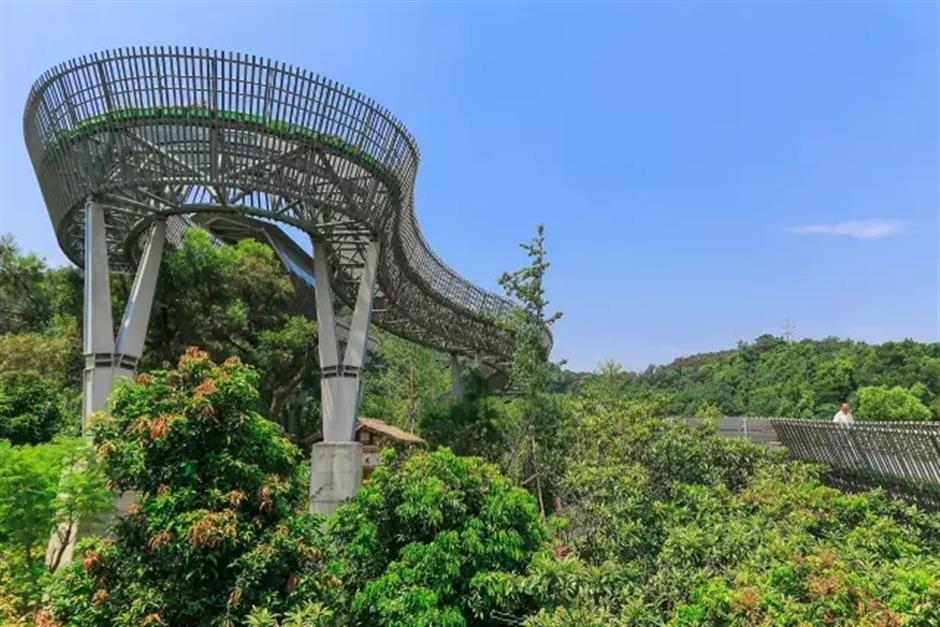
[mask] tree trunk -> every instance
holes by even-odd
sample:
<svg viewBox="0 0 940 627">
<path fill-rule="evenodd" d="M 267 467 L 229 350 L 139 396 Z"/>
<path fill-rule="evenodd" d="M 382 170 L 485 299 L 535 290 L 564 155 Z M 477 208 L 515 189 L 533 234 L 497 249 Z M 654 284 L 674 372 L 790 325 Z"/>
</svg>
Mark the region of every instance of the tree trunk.
<svg viewBox="0 0 940 627">
<path fill-rule="evenodd" d="M 542 518 L 545 519 L 545 509 L 541 483 L 541 481 L 537 466 L 537 445 L 533 434 L 532 433 L 531 442 L 531 452 L 533 469 L 535 473 L 537 494 Z"/>
<path fill-rule="evenodd" d="M 304 359 L 298 371 L 287 381 L 283 384 L 275 387 L 272 391 L 272 396 L 269 408 L 270 418 L 278 423 L 287 431 L 286 418 L 281 415 L 283 411 L 283 407 L 290 393 L 300 384 L 307 372 L 312 360 L 313 351 L 308 351 L 305 355 Z"/>
</svg>

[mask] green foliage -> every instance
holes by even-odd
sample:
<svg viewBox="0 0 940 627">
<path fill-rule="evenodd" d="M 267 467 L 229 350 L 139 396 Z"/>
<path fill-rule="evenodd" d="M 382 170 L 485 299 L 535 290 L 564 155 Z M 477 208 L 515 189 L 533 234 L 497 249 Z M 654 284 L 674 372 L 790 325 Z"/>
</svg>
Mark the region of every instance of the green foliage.
<svg viewBox="0 0 940 627">
<path fill-rule="evenodd" d="M 716 420 L 722 416 L 720 408 L 716 405 L 711 403 L 704 403 L 699 409 L 697 413 L 698 416 L 706 420 Z"/>
<path fill-rule="evenodd" d="M 151 339 L 161 339 L 162 343 L 152 342 L 156 363 L 173 360 L 195 340 L 201 340 L 211 354 L 232 354 L 238 351 L 249 352 L 259 338 L 262 331 L 276 326 L 283 320 L 293 291 L 290 281 L 270 247 L 251 239 L 244 239 L 233 245 L 217 245 L 208 232 L 200 228 L 192 228 L 185 232 L 181 245 L 167 251 L 161 269 Z"/>
<path fill-rule="evenodd" d="M 60 439 L 55 442 L 35 445 L 12 446 L 7 440 L 0 440 L 0 551 L 5 566 L 0 571 L 0 587 L 8 591 L 13 598 L 5 609 L 0 606 L 0 620 L 5 621 L 25 616 L 36 609 L 49 574 L 45 565 L 46 547 L 54 531 L 61 540 L 68 537 L 79 518 L 92 516 L 108 507 L 112 502 L 111 493 L 106 489 L 103 476 L 95 462 L 93 451 L 81 439 Z M 62 556 L 54 550 L 49 556 L 54 565 Z"/>
<path fill-rule="evenodd" d="M 859 419 L 870 420 L 892 420 L 896 421 L 927 420 L 931 419 L 931 411 L 914 393 L 899 386 L 890 387 L 884 386 L 864 386 L 857 391 L 858 403 L 855 414 Z M 921 394 L 925 395 L 926 386 L 920 385 Z"/>
<path fill-rule="evenodd" d="M 506 452 L 513 419 L 505 400 L 487 395 L 484 382 L 478 370 L 471 370 L 467 373 L 463 400 L 452 402 L 439 402 L 422 415 L 420 425 L 420 434 L 432 448 L 449 447 L 455 454 L 478 456 L 498 464 Z"/>
<path fill-rule="evenodd" d="M 204 343 L 218 359 L 232 355 L 260 366 L 260 374 L 232 359 L 217 367 L 202 351 L 188 351 L 176 370 L 143 375 L 113 397 L 113 413 L 93 421 L 97 456 L 77 440 L 18 446 L 0 440 L 0 623 L 26 624 L 46 593 L 52 618 L 67 625 L 410 625 L 414 624 L 661 625 L 940 624 L 940 519 L 872 493 L 848 495 L 822 486 L 817 469 L 783 460 L 746 442 L 719 439 L 712 426 L 692 427 L 660 418 L 663 414 L 831 416 L 841 401 L 857 402 L 856 416 L 869 419 L 925 419 L 940 415 L 940 344 L 890 342 L 878 346 L 835 340 L 789 342 L 767 335 L 727 352 L 691 356 L 635 376 L 609 361 L 595 374 L 568 377 L 577 395 L 558 396 L 559 368 L 549 362 L 545 333 L 558 316 L 546 314 L 544 231 L 524 247 L 530 264 L 500 280 L 505 290 L 524 305 L 509 325 L 517 340 L 511 366 L 512 401 L 495 399 L 470 386 L 463 402 L 446 401 L 451 378 L 443 355 L 396 338 L 383 338 L 377 376 L 368 377 L 363 412 L 420 432 L 430 443 L 501 462 L 516 484 L 478 458 L 462 458 L 445 449 L 407 459 L 391 457 L 329 522 L 300 512 L 306 488 L 302 459 L 278 428 L 256 412 L 263 405 L 283 424 L 294 390 L 313 391 L 304 413 L 316 411 L 316 325 L 297 311 L 290 280 L 269 248 L 253 240 L 217 247 L 205 231 L 193 230 L 165 258 L 144 363 L 159 366 L 191 343 Z M 54 436 L 81 370 L 76 319 L 82 284 L 75 270 L 49 268 L 34 255 L 21 255 L 8 237 L 0 242 L 0 434 L 18 442 L 42 442 Z M 137 501 L 110 539 L 86 539 L 68 569 L 52 579 L 43 563 L 49 534 L 69 535 L 74 524 L 112 501 L 103 485 L 102 466 L 116 489 L 135 489 Z M 562 508 L 547 531 L 533 499 L 518 483 L 538 494 L 542 510 L 557 495 Z M 115 310 L 119 316 L 129 278 L 114 276 Z"/>
<path fill-rule="evenodd" d="M 58 385 L 50 381 L 31 374 L 23 374 L 0 379 L 0 439 L 5 439 L 15 444 L 36 444 L 49 441 L 58 431 L 64 420 L 63 413 L 64 399 Z"/>
<path fill-rule="evenodd" d="M 167 250 L 163 260 L 142 368 L 161 367 L 172 362 L 190 345 L 203 345 L 217 361 L 235 355 L 245 362 L 259 367 L 261 397 L 271 418 L 286 427 L 285 400 L 296 387 L 303 385 L 319 394 L 315 379 L 316 361 L 316 327 L 314 322 L 300 315 L 294 302 L 294 289 L 286 271 L 270 247 L 254 239 L 244 239 L 232 245 L 218 245 L 204 228 L 187 229 L 180 245 Z"/>
<path fill-rule="evenodd" d="M 933 415 L 940 418 L 940 343 L 924 344 L 909 340 L 874 345 L 832 338 L 791 342 L 765 334 L 750 343 L 742 343 L 734 350 L 683 357 L 665 366 L 651 366 L 641 374 L 623 373 L 620 378 L 625 395 L 635 400 L 662 399 L 661 414 L 693 416 L 704 406 L 716 406 L 721 415 L 778 416 L 831 419 L 841 402 L 853 402 L 859 389 L 870 386 L 900 387 L 913 392 L 924 405 L 935 408 Z M 568 373 L 568 389 L 573 389 L 593 376 Z"/>
<path fill-rule="evenodd" d="M 298 450 L 283 436 L 279 427 L 256 413 L 258 375 L 234 357 L 217 367 L 202 350 L 191 349 L 180 359 L 178 370 L 152 372 L 117 390 L 112 399 L 112 415 L 97 415 L 92 427 L 99 456 L 115 488 L 136 490 L 136 503 L 114 529 L 114 540 L 94 540 L 85 544 L 51 590 L 51 607 L 56 619 L 69 625 L 218 624 L 246 616 L 253 606 L 264 604 L 278 612 L 297 588 L 321 588 L 318 578 L 324 561 L 319 519 L 293 515 L 301 505 L 305 490 Z"/>
<path fill-rule="evenodd" d="M 629 401 L 607 386 L 594 386 L 574 401 L 579 420 L 569 424 L 570 462 L 562 483 L 565 506 L 558 521 L 554 555 L 539 555 L 524 576 L 506 580 L 501 612 L 530 625 L 664 625 L 934 624 L 940 617 L 940 518 L 894 502 L 877 492 L 850 495 L 822 486 L 815 468 L 781 460 L 747 441 L 720 439 L 711 427 L 695 427 L 654 417 L 652 408 Z"/>
<path fill-rule="evenodd" d="M 376 356 L 379 365 L 366 378 L 361 413 L 366 416 L 378 418 L 391 424 L 395 424 L 409 431 L 415 431 L 425 412 L 434 408 L 449 391 L 451 383 L 449 367 L 444 355 L 436 351 L 388 334 L 381 333 L 379 350 Z"/>
<path fill-rule="evenodd" d="M 327 520 L 293 512 L 302 494 L 295 450 L 278 436 L 278 429 L 253 412 L 257 375 L 234 360 L 215 367 L 202 352 L 189 352 L 176 371 L 146 376 L 115 394 L 113 415 L 93 423 L 99 452 L 116 486 L 140 491 L 138 505 L 116 529 L 116 540 L 90 542 L 50 591 L 55 619 L 70 625 L 205 624 L 286 625 L 451 625 L 507 623 L 537 625 L 664 625 L 932 624 L 940 619 L 940 518 L 888 500 L 881 492 L 848 495 L 821 485 L 816 468 L 789 461 L 745 441 L 718 438 L 714 427 L 656 418 L 657 407 L 625 396 L 618 369 L 611 364 L 584 384 L 580 393 L 560 404 L 558 479 L 553 484 L 564 505 L 546 530 L 533 497 L 479 458 L 457 456 L 447 449 L 403 459 L 390 452 L 353 499 Z"/>
<path fill-rule="evenodd" d="M 337 624 L 335 610 L 319 602 L 308 602 L 295 609 L 281 613 L 274 612 L 265 607 L 257 607 L 249 614 L 245 623 L 247 627 L 321 627 Z"/>
<path fill-rule="evenodd" d="M 421 454 L 402 461 L 389 455 L 349 504 L 341 506 L 329 525 L 338 545 L 344 585 L 351 591 L 353 619 L 363 625 L 451 625 L 478 624 L 500 598 L 500 588 L 491 585 L 493 580 L 512 573 L 522 573 L 545 536 L 533 498 L 501 475 L 496 467 L 476 458 L 461 458 L 444 449 L 430 454 Z"/>
<path fill-rule="evenodd" d="M 283 326 L 263 330 L 258 339 L 257 347 L 253 355 L 257 368 L 264 374 L 262 378 L 262 392 L 269 400 L 269 412 L 272 417 L 280 417 L 283 425 L 284 406 L 290 393 L 304 382 L 308 389 L 318 388 L 313 383 L 312 378 L 317 356 L 316 344 L 317 330 L 316 322 L 300 315 L 294 315 L 284 321 Z"/>
<path fill-rule="evenodd" d="M 506 293 L 519 301 L 522 307 L 515 311 L 510 326 L 515 344 L 511 368 L 511 381 L 520 391 L 524 397 L 533 397 L 544 393 L 552 387 L 558 377 L 558 368 L 548 360 L 550 344 L 548 335 L 550 327 L 563 315 L 560 311 L 549 315 L 546 310 L 549 303 L 545 296 L 544 281 L 549 266 L 545 245 L 544 226 L 540 224 L 537 228 L 535 237 L 531 242 L 520 245 L 530 259 L 530 263 L 515 272 L 503 274 L 499 280 Z"/>
<path fill-rule="evenodd" d="M 81 311 L 81 276 L 74 267 L 49 268 L 44 260 L 33 254 L 21 254 L 11 236 L 0 236 L 0 379 L 28 374 L 55 381 L 59 386 L 78 385 L 82 369 L 81 345 L 78 321 Z"/>
<path fill-rule="evenodd" d="M 80 379 L 83 363 L 80 346 L 81 342 L 77 325 L 73 321 L 59 330 L 54 334 L 31 332 L 0 334 L 0 379 L 26 375 L 38 376 L 56 382 L 59 386 L 77 385 Z"/>
<path fill-rule="evenodd" d="M 44 260 L 34 254 L 22 254 L 10 235 L 0 236 L 0 335 L 12 333 L 45 332 L 52 330 L 59 317 L 67 313 L 77 313 L 76 288 L 80 285 L 77 272 L 71 268 L 50 269 Z"/>
<path fill-rule="evenodd" d="M 420 426 L 420 433 L 432 448 L 447 447 L 459 455 L 469 455 L 482 457 L 493 463 L 499 463 L 506 451 L 511 418 L 504 400 L 492 397 L 469 398 L 450 404 L 440 404 L 423 415 Z"/>
<path fill-rule="evenodd" d="M 611 359 L 601 363 L 596 372 L 590 373 L 584 376 L 579 391 L 583 395 L 615 401 L 624 397 L 628 383 L 628 378 L 620 363 Z"/>
<path fill-rule="evenodd" d="M 286 404 L 293 391 L 302 388 L 318 399 L 319 389 L 316 379 L 316 323 L 304 316 L 288 274 L 269 246 L 249 238 L 232 245 L 218 245 L 206 230 L 195 228 L 186 231 L 181 244 L 165 251 L 141 368 L 146 369 L 169 366 L 188 345 L 204 345 L 219 362 L 232 355 L 261 368 L 260 395 L 271 417 L 286 426 Z M 21 254 L 11 238 L 5 236 L 0 243 L 0 377 L 31 372 L 73 388 L 76 395 L 83 367 L 80 332 L 82 278 L 77 268 L 50 268 L 37 256 Z M 120 320 L 132 281 L 131 275 L 111 273 L 112 313 L 115 321 Z M 310 434 L 295 433 L 299 439 Z"/>
<path fill-rule="evenodd" d="M 663 512 L 654 505 L 672 500 L 683 485 L 698 485 L 716 489 L 739 489 L 747 484 L 758 464 L 768 456 L 765 450 L 740 440 L 720 439 L 711 426 L 690 427 L 681 421 L 669 421 L 652 417 L 647 406 L 629 403 L 613 406 L 588 398 L 574 410 L 580 417 L 568 434 L 568 455 L 571 459 L 562 483 L 567 516 L 579 531 L 572 544 L 586 557 L 599 559 L 615 558 L 620 561 L 638 560 L 655 554 L 662 539 Z"/>
<path fill-rule="evenodd" d="M 560 380 L 560 365 L 549 362 L 550 328 L 562 315 L 561 311 L 549 315 L 546 310 L 549 303 L 545 295 L 544 282 L 549 266 L 545 245 L 544 226 L 539 224 L 533 241 L 520 245 L 529 258 L 529 264 L 512 273 L 504 273 L 499 280 L 507 295 L 518 300 L 522 306 L 513 311 L 508 327 L 513 336 L 514 344 L 510 368 L 510 385 L 520 393 L 519 406 L 520 418 L 511 437 L 512 449 L 505 464 L 509 474 L 525 485 L 531 483 L 538 497 L 541 511 L 546 512 L 546 493 L 552 493 L 553 469 L 558 467 L 560 460 L 552 454 L 558 450 L 562 414 L 556 398 L 550 393 Z"/>
</svg>

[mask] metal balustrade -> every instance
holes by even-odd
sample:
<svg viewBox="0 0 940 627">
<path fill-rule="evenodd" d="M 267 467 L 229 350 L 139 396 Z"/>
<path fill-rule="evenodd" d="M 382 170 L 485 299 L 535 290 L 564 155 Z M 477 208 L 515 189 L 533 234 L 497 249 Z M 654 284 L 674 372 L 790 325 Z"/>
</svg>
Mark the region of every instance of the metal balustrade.
<svg viewBox="0 0 940 627">
<path fill-rule="evenodd" d="M 833 480 L 840 486 L 854 489 L 883 488 L 890 493 L 932 509 L 940 509 L 940 423 L 916 422 L 862 422 L 851 425 L 843 425 L 825 421 L 786 419 L 773 419 L 772 423 L 780 442 L 794 458 L 831 467 Z"/>
</svg>

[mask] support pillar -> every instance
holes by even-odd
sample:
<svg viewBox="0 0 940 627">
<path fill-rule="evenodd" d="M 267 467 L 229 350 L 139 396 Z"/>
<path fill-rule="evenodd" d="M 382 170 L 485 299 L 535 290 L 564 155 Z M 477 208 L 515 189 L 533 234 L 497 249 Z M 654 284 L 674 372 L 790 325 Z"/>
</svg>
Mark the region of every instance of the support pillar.
<svg viewBox="0 0 940 627">
<path fill-rule="evenodd" d="M 357 442 L 324 442 L 313 444 L 311 455 L 310 512 L 331 515 L 340 504 L 352 498 L 358 490 L 362 482 L 362 469 L 363 457 L 361 444 Z"/>
<path fill-rule="evenodd" d="M 321 371 L 321 406 L 324 441 L 313 446 L 311 454 L 310 505 L 311 511 L 328 514 L 332 513 L 340 503 L 352 497 L 362 482 L 362 446 L 353 440 L 357 420 L 368 331 L 374 293 L 379 250 L 379 242 L 367 243 L 357 297 L 342 359 L 339 355 L 328 252 L 324 242 L 314 242 L 314 267 L 318 324 L 318 347 Z"/>
<path fill-rule="evenodd" d="M 331 281 L 331 272 L 325 244 L 314 242 L 314 266 L 318 340 L 318 350 L 321 372 L 320 382 L 321 386 L 321 414 L 323 426 L 324 440 L 332 440 L 334 419 L 338 406 L 342 407 L 341 388 L 335 384 L 339 374 L 338 344 Z"/>
<path fill-rule="evenodd" d="M 165 240 L 166 225 L 162 220 L 153 224 L 138 268 L 116 343 L 114 337 L 109 281 L 109 269 L 104 211 L 100 203 L 90 198 L 85 208 L 84 290 L 83 311 L 83 349 L 85 357 L 83 390 L 82 431 L 86 433 L 88 418 L 92 413 L 106 409 L 107 400 L 117 376 L 133 377 L 143 349 Z M 50 567 L 61 567 L 72 561 L 75 542 L 85 535 L 101 533 L 113 519 L 113 514 L 104 514 L 96 519 L 76 521 L 69 528 L 53 534 L 47 547 L 46 562 Z M 126 492 L 116 499 L 116 512 L 118 516 L 125 514 L 133 501 L 133 492 Z"/>
<path fill-rule="evenodd" d="M 155 222 L 152 226 L 135 278 L 116 343 L 114 338 L 109 281 L 109 268 L 103 206 L 91 199 L 85 208 L 85 261 L 83 313 L 84 329 L 83 344 L 85 359 L 83 402 L 83 430 L 90 414 L 105 409 L 116 376 L 133 377 L 144 346 L 165 240 L 166 224 L 162 221 Z"/>
<path fill-rule="evenodd" d="M 110 294 L 108 257 L 104 211 L 100 203 L 93 199 L 88 199 L 85 208 L 83 334 L 83 349 L 84 355 L 82 428 L 84 433 L 90 414 L 104 410 L 112 384 L 112 356 L 114 352 L 114 341 Z"/>
</svg>

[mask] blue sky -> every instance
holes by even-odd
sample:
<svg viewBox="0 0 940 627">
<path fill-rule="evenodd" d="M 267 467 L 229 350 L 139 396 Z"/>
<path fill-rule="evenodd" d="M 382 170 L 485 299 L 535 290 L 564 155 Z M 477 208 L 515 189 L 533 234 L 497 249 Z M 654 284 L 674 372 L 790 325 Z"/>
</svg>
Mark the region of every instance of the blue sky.
<svg viewBox="0 0 940 627">
<path fill-rule="evenodd" d="M 30 84 L 43 70 L 69 57 L 109 47 L 154 44 L 185 44 L 265 55 L 317 71 L 363 91 L 391 109 L 413 131 L 423 152 L 415 203 L 427 239 L 449 265 L 492 290 L 498 275 L 525 262 L 517 245 L 544 221 L 552 263 L 549 299 L 566 314 L 556 327 L 556 355 L 581 370 L 613 357 L 632 370 L 692 352 L 725 348 L 793 321 L 796 337 L 840 336 L 869 341 L 899 339 L 940 340 L 938 273 L 938 5 L 934 3 L 867 3 L 397 4 L 201 3 L 103 4 L 2 2 L 0 33 L 0 177 L 0 231 L 13 233 L 22 246 L 62 263 L 22 141 L 21 112 Z"/>
</svg>

